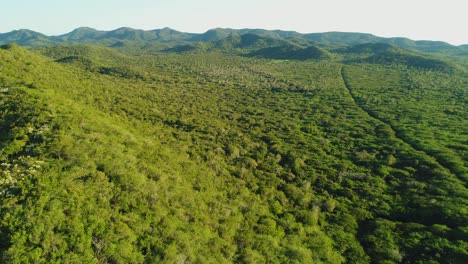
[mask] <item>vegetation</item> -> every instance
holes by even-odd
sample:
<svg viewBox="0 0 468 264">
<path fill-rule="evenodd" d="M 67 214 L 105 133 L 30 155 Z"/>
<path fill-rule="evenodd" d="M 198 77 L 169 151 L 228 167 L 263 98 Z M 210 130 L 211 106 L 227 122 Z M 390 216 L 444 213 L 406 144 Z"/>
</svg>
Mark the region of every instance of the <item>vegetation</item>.
<svg viewBox="0 0 468 264">
<path fill-rule="evenodd" d="M 189 37 L 166 29 L 158 34 L 139 31 L 132 41 L 123 36 L 112 48 L 102 46 L 114 42 L 107 40 L 96 45 L 47 46 L 28 50 L 13 44 L 2 46 L 0 55 L 0 262 L 15 263 L 306 263 L 464 263 L 468 256 L 467 134 L 468 124 L 466 111 L 468 79 L 465 57 L 455 61 L 441 55 L 433 55 L 386 44 L 369 44 L 347 47 L 316 45 L 290 32 L 263 31 L 235 32 L 217 29 L 193 42 L 175 41 L 168 36 L 181 39 Z M 79 28 L 68 40 L 100 36 L 101 40 L 109 33 Z M 149 37 L 165 38 L 166 43 L 147 43 Z M 121 29 L 119 35 L 131 34 L 131 29 Z"/>
</svg>

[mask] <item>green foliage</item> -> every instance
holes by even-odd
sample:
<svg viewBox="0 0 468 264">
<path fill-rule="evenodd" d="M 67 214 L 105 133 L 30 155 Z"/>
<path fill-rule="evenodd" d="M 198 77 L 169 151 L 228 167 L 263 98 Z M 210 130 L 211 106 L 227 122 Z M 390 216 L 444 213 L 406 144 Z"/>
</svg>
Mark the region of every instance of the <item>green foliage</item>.
<svg viewBox="0 0 468 264">
<path fill-rule="evenodd" d="M 429 71 L 399 65 L 363 64 L 344 65 L 337 60 L 267 60 L 209 51 L 151 54 L 137 45 L 130 47 L 123 43 L 114 49 L 95 46 L 56 46 L 29 51 L 14 45 L 4 46 L 0 53 L 0 262 L 25 263 L 73 262 L 80 263 L 350 263 L 462 263 L 467 256 L 467 229 L 466 154 L 464 105 L 466 77 L 456 67 L 453 72 Z M 271 45 L 271 36 L 251 36 L 244 37 L 245 50 Z M 122 29 L 115 33 L 146 39 L 145 33 Z M 74 38 L 101 33 L 82 29 Z M 166 37 L 177 33 L 167 30 L 157 34 Z M 221 29 L 213 38 L 222 37 Z"/>
<path fill-rule="evenodd" d="M 284 45 L 284 46 L 264 48 L 256 51 L 249 54 L 249 56 L 266 58 L 273 59 L 294 59 L 298 60 L 321 59 L 327 59 L 331 56 L 324 50 L 318 47 L 314 46 L 309 46 L 304 48 L 295 44 Z"/>
</svg>

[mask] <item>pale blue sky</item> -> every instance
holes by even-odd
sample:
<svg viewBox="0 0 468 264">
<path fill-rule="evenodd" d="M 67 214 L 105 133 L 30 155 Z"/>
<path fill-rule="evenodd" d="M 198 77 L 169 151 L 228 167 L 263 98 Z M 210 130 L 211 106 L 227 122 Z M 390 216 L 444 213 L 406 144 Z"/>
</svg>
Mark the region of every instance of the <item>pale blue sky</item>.
<svg viewBox="0 0 468 264">
<path fill-rule="evenodd" d="M 218 0 L 76 0 L 0 0 L 0 34 L 16 29 L 26 28 L 49 35 L 57 35 L 66 33 L 77 27 L 86 26 L 103 30 L 114 29 L 125 26 L 142 29 L 155 29 L 167 27 L 186 32 L 204 32 L 209 29 L 217 27 L 242 28 L 256 28 L 294 30 L 303 33 L 333 31 L 364 32 L 386 37 L 402 36 L 418 40 L 422 39 L 446 41 L 453 44 L 468 44 L 468 20 L 466 0 L 312 0 L 236 0 L 230 1 Z"/>
</svg>

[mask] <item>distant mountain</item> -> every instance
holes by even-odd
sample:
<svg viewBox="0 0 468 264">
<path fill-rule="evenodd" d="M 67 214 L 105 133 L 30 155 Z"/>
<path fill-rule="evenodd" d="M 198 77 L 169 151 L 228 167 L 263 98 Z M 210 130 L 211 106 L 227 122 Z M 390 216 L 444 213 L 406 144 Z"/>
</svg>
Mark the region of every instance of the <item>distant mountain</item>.
<svg viewBox="0 0 468 264">
<path fill-rule="evenodd" d="M 341 45 L 343 46 L 360 44 L 367 43 L 383 42 L 379 38 L 371 34 L 363 33 L 338 32 L 326 32 L 324 33 L 318 33 L 304 34 L 302 37 L 308 40 L 311 40 L 322 44 L 329 45 Z"/>
<path fill-rule="evenodd" d="M 254 34 L 262 37 L 273 38 L 288 38 L 299 37 L 299 38 L 303 35 L 294 31 L 271 30 L 259 29 L 239 29 L 219 28 L 215 28 L 217 29 L 212 29 L 202 34 L 195 34 L 191 41 L 213 41 L 220 40 L 234 34 L 239 35 Z"/>
<path fill-rule="evenodd" d="M 83 43 L 92 42 L 125 40 L 132 41 L 177 41 L 189 39 L 192 35 L 188 33 L 184 33 L 167 28 L 147 31 L 125 27 L 124 27 L 109 31 L 100 31 L 90 28 L 78 28 L 69 33 L 56 37 L 63 41 L 78 42 Z"/>
<path fill-rule="evenodd" d="M 193 37 L 193 34 L 189 33 L 180 32 L 167 27 L 166 28 L 149 31 L 151 32 L 157 36 L 156 40 L 162 41 L 163 42 L 178 41 L 182 41 L 187 40 Z"/>
<path fill-rule="evenodd" d="M 460 52 L 456 55 L 467 56 L 468 56 L 468 45 L 462 45 L 460 47 L 459 45 Z"/>
<path fill-rule="evenodd" d="M 157 36 L 154 31 L 147 31 L 129 28 L 128 27 L 124 27 L 106 33 L 104 37 L 107 38 L 123 40 L 144 41 L 152 41 L 157 39 Z"/>
<path fill-rule="evenodd" d="M 265 37 L 278 38 L 284 38 L 299 37 L 303 35 L 299 33 L 294 31 L 272 30 L 258 29 L 243 29 L 239 31 L 243 33 L 241 34 L 245 34 L 250 33 L 260 35 Z"/>
<path fill-rule="evenodd" d="M 191 40 L 194 41 L 208 42 L 209 41 L 215 41 L 223 39 L 235 33 L 236 33 L 235 30 L 216 28 L 217 29 L 212 29 L 202 34 L 197 34 L 193 36 L 192 36 Z"/>
<path fill-rule="evenodd" d="M 285 39 L 266 37 L 256 34 L 251 33 L 247 33 L 242 35 L 234 34 L 213 43 L 213 47 L 220 49 L 225 49 L 229 50 L 238 48 L 239 49 L 256 49 L 261 48 L 274 47 L 288 45 L 293 44 Z"/>
<path fill-rule="evenodd" d="M 324 33 L 319 33 L 305 34 L 303 38 L 327 45 L 353 45 L 369 43 L 383 43 L 392 44 L 402 48 L 410 49 L 427 52 L 447 52 L 460 50 L 460 48 L 441 41 L 416 41 L 406 38 L 397 37 L 395 38 L 385 38 L 376 36 L 371 34 L 363 33 L 337 32 L 328 32 Z"/>
<path fill-rule="evenodd" d="M 433 53 L 441 53 L 455 55 L 466 55 L 468 51 L 467 45 L 455 46 L 439 41 L 416 41 L 406 38 L 385 38 L 366 33 L 332 32 L 303 34 L 293 31 L 272 30 L 258 29 L 234 29 L 218 28 L 209 30 L 203 34 L 186 33 L 167 28 L 152 30 L 143 30 L 124 27 L 109 31 L 100 31 L 92 28 L 82 27 L 65 34 L 57 36 L 49 36 L 36 32 L 28 30 L 21 30 L 13 31 L 8 33 L 0 34 L 0 44 L 11 43 L 16 43 L 23 46 L 35 47 L 59 44 L 88 43 L 94 43 L 109 46 L 129 45 L 124 41 L 147 43 L 171 43 L 172 47 L 180 45 L 186 45 L 196 42 L 207 43 L 225 40 L 224 43 L 217 43 L 221 46 L 233 41 L 236 36 L 254 36 L 285 41 L 305 47 L 312 45 L 328 49 L 335 49 L 344 48 L 360 44 L 375 43 L 382 43 L 391 44 L 401 48 Z"/>
<path fill-rule="evenodd" d="M 69 33 L 59 36 L 57 37 L 65 41 L 76 41 L 81 42 L 79 41 L 85 42 L 93 39 L 97 39 L 103 36 L 106 32 L 104 31 L 99 31 L 92 28 L 86 27 L 81 27 L 76 29 Z"/>
<path fill-rule="evenodd" d="M 248 33 L 241 35 L 236 32 L 231 32 L 216 29 L 195 37 L 198 39 L 202 39 L 206 40 L 202 42 L 188 42 L 163 50 L 166 52 L 185 52 L 210 51 L 233 52 L 241 54 L 251 53 L 260 49 L 275 47 L 296 45 L 298 45 L 286 39 L 278 38 L 266 37 L 252 33 Z M 213 39 L 210 42 L 209 39 Z M 309 45 L 311 44 L 307 43 L 305 44 Z"/>
<path fill-rule="evenodd" d="M 49 37 L 43 34 L 33 31 L 26 29 L 22 29 L 20 30 L 15 30 L 4 34 L 0 34 L 0 44 L 15 43 L 19 45 L 26 46 L 34 46 L 49 45 L 61 40 L 56 40 L 52 37 Z"/>
</svg>

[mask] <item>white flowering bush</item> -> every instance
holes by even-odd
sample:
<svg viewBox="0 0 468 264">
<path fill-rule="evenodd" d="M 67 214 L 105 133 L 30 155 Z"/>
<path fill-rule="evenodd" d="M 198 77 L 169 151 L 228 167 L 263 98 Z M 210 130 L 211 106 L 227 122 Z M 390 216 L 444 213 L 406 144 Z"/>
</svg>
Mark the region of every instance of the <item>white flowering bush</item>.
<svg viewBox="0 0 468 264">
<path fill-rule="evenodd" d="M 16 159 L 15 159 L 10 162 L 4 162 L 0 164 L 0 196 L 8 195 L 9 191 L 15 187 L 19 182 L 27 178 L 36 174 L 39 172 L 44 161 L 38 160 L 32 157 L 28 156 L 22 156 Z"/>
</svg>

